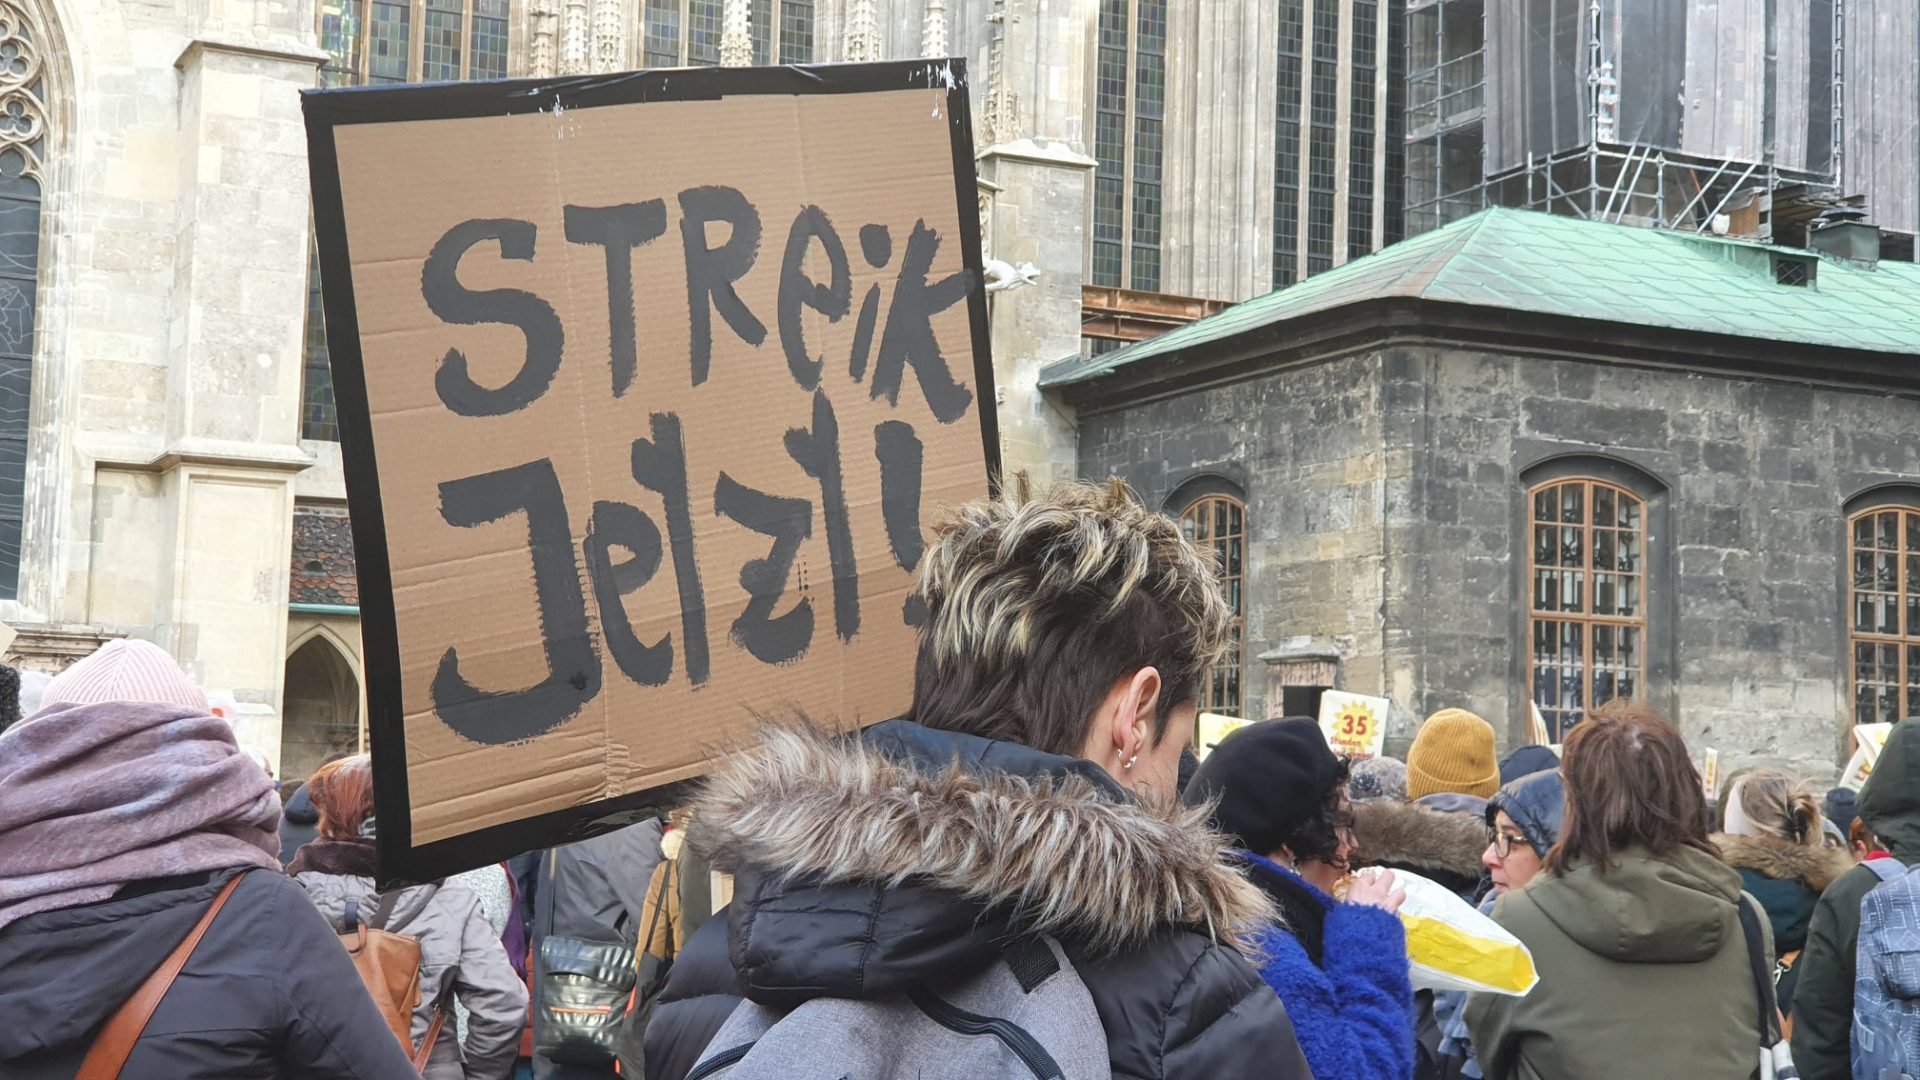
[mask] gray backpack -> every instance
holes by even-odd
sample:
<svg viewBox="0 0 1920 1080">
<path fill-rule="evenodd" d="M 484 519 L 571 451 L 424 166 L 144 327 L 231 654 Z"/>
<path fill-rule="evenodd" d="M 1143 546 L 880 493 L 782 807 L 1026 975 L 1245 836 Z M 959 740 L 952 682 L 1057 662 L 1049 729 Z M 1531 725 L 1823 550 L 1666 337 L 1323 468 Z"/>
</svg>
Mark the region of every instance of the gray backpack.
<svg viewBox="0 0 1920 1080">
<path fill-rule="evenodd" d="M 899 997 L 874 1000 L 818 998 L 784 1013 L 746 1001 L 735 1009 L 685 1080 L 884 1080 L 908 1076 L 924 1080 L 1112 1080 L 1106 1035 L 1087 989 L 1055 940 L 1029 937 L 1008 948 L 1003 961 L 956 985 L 916 988 Z"/>
</svg>

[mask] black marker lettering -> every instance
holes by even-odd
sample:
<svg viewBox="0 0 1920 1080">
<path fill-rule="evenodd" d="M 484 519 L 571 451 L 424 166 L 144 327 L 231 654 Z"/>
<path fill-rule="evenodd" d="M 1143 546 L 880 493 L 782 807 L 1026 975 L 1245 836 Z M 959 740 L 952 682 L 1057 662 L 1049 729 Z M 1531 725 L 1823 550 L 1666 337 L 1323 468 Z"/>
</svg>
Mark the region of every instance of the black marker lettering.
<svg viewBox="0 0 1920 1080">
<path fill-rule="evenodd" d="M 472 686 L 461 673 L 456 649 L 448 648 L 429 687 L 435 712 L 456 733 L 479 744 L 496 745 L 523 741 L 547 732 L 573 716 L 600 691 L 601 665 L 589 628 L 563 493 L 550 459 L 543 459 L 499 471 L 440 484 L 441 517 L 455 527 L 473 528 L 517 513 L 525 513 L 535 590 L 548 675 L 539 685 L 517 691 L 485 691 Z"/>
<path fill-rule="evenodd" d="M 860 619 L 857 566 L 844 488 L 836 417 L 824 391 L 814 392 L 812 430 L 797 428 L 786 431 L 785 444 L 789 454 L 821 487 L 823 515 L 832 574 L 836 635 L 843 641 L 849 640 L 859 631 Z"/>
<path fill-rule="evenodd" d="M 880 466 L 881 508 L 890 548 L 897 564 L 907 571 L 914 571 L 925 549 L 920 522 L 922 484 L 923 445 L 910 425 L 899 421 L 886 421 L 875 427 L 875 454 Z M 918 626 L 925 622 L 925 600 L 916 593 L 908 596 L 902 615 L 907 625 Z"/>
<path fill-rule="evenodd" d="M 641 485 L 661 495 L 665 506 L 669 544 L 674 564 L 682 622 L 682 652 L 689 680 L 697 687 L 706 683 L 710 672 L 704 595 L 694 549 L 685 451 L 680 422 L 676 414 L 666 413 L 650 416 L 651 439 L 636 439 L 632 448 L 632 474 Z"/>
<path fill-rule="evenodd" d="M 742 568 L 738 580 L 751 599 L 732 625 L 732 639 L 760 661 L 772 664 L 787 663 L 804 655 L 811 643 L 814 622 L 811 599 L 803 597 L 786 613 L 773 617 L 773 607 L 784 593 L 800 543 L 811 534 L 812 506 L 807 500 L 770 495 L 739 484 L 723 471 L 715 488 L 715 512 L 753 531 L 774 538 L 767 557 L 749 561 Z"/>
<path fill-rule="evenodd" d="M 631 387 L 637 368 L 632 266 L 632 252 L 664 234 L 666 227 L 664 200 L 656 199 L 643 202 L 600 207 L 566 205 L 563 209 L 565 236 L 572 243 L 605 247 L 613 396 L 620 397 Z"/>
<path fill-rule="evenodd" d="M 681 226 L 685 256 L 690 323 L 690 354 L 693 385 L 699 385 L 708 378 L 712 349 L 712 312 L 717 309 L 731 328 L 749 345 L 758 346 L 765 340 L 766 329 L 741 300 L 733 285 L 750 270 L 756 257 L 761 233 L 759 214 L 739 190 L 730 187 L 706 186 L 684 190 L 678 197 L 683 214 Z M 706 225 L 718 221 L 728 222 L 732 232 L 720 248 L 707 247 Z"/>
<path fill-rule="evenodd" d="M 874 334 L 881 290 L 878 284 L 871 285 L 864 298 L 856 324 L 849 365 L 850 374 L 855 382 L 862 381 L 865 376 Z"/>
<path fill-rule="evenodd" d="M 818 311 L 834 324 L 849 312 L 852 285 L 846 251 L 826 214 L 811 204 L 800 211 L 790 230 L 782 264 L 777 306 L 777 320 L 781 341 L 792 375 L 802 389 L 814 390 L 819 384 L 823 362 L 808 356 L 801 315 L 803 306 Z M 811 241 L 817 237 L 829 264 L 830 279 L 826 286 L 809 279 L 804 265 Z"/>
<path fill-rule="evenodd" d="M 973 400 L 972 392 L 954 381 L 931 327 L 931 318 L 966 297 L 975 283 L 972 271 L 963 269 L 931 285 L 925 281 L 939 247 L 938 233 L 917 221 L 901 263 L 874 370 L 870 394 L 874 398 L 884 397 L 897 406 L 904 366 L 912 365 L 933 416 L 942 423 L 951 423 L 964 416 Z"/>
<path fill-rule="evenodd" d="M 863 255 L 871 266 L 877 269 L 885 268 L 891 260 L 892 243 L 889 229 L 884 224 L 869 224 L 862 227 L 859 233 L 859 237 Z"/>
<path fill-rule="evenodd" d="M 500 323 L 518 327 L 527 340 L 524 365 L 503 387 L 485 388 L 472 381 L 464 353 L 449 348 L 435 374 L 435 389 L 443 404 L 456 414 L 467 416 L 500 416 L 521 410 L 539 398 L 549 387 L 562 360 L 564 337 L 561 323 L 552 306 L 533 293 L 515 289 L 470 290 L 458 283 L 457 267 L 465 252 L 482 241 L 497 240 L 502 259 L 532 261 L 537 230 L 532 222 L 510 219 L 469 220 L 448 230 L 433 247 L 422 269 L 421 290 L 429 309 L 446 323 L 457 325 Z"/>
<path fill-rule="evenodd" d="M 596 501 L 583 548 L 605 639 L 618 667 L 629 678 L 643 686 L 665 685 L 671 674 L 673 656 L 670 634 L 649 646 L 639 642 L 622 599 L 650 581 L 661 563 L 662 543 L 660 532 L 650 517 L 631 504 L 609 501 Z M 612 558 L 614 548 L 624 548 L 632 557 L 617 563 Z"/>
</svg>

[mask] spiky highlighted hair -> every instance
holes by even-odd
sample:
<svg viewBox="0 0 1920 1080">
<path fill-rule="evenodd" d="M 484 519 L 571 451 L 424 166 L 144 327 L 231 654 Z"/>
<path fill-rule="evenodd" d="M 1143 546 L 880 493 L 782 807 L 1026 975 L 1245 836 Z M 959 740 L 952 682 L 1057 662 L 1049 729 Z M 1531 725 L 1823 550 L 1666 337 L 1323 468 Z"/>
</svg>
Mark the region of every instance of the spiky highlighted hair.
<svg viewBox="0 0 1920 1080">
<path fill-rule="evenodd" d="M 938 523 L 919 567 L 918 593 L 927 605 L 916 668 L 914 718 L 925 725 L 1009 740 L 1055 753 L 1079 754 L 1094 709 L 1113 684 L 1146 666 L 1157 669 L 1163 682 L 1156 739 L 1163 736 L 1172 708 L 1195 700 L 1206 671 L 1230 645 L 1231 617 L 1210 554 L 1199 551 L 1173 519 L 1143 507 L 1117 478 L 1104 485 L 1064 483 L 1036 497 L 1019 475 L 1000 498 L 966 504 Z"/>
</svg>

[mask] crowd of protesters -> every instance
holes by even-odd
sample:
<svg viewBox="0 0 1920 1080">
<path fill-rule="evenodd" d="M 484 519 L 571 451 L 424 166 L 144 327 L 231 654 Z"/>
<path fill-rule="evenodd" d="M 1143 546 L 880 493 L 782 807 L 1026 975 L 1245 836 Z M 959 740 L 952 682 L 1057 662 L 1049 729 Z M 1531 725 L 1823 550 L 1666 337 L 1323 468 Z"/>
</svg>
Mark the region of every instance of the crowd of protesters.
<svg viewBox="0 0 1920 1080">
<path fill-rule="evenodd" d="M 1862 903 L 1920 853 L 1920 724 L 1896 725 L 1865 788 L 1820 799 L 1793 774 L 1764 768 L 1732 776 L 1714 807 L 1676 728 L 1647 705 L 1620 700 L 1591 711 L 1560 747 L 1522 746 L 1500 759 L 1493 726 L 1457 707 L 1424 721 L 1403 760 L 1338 758 L 1312 719 L 1251 723 L 1194 761 L 1196 702 L 1208 668 L 1231 643 L 1231 617 L 1210 564 L 1178 527 L 1113 486 L 1068 485 L 1035 497 L 1018 486 L 1004 497 L 959 508 L 933 530 L 917 574 L 924 607 L 910 710 L 848 737 L 798 719 L 772 725 L 716 763 L 692 804 L 594 839 L 409 888 L 379 889 L 371 763 L 346 754 L 280 789 L 163 649 L 117 640 L 38 688 L 38 706 L 0 735 L 0 1074 L 10 1078 L 603 1078 L 974 1076 L 1372 1078 L 1755 1077 L 1789 1045 L 1802 1078 L 1857 1076 Z M 1528 947 L 1539 982 L 1523 995 L 1414 989 L 1403 905 L 1415 877 L 1450 891 Z"/>
</svg>

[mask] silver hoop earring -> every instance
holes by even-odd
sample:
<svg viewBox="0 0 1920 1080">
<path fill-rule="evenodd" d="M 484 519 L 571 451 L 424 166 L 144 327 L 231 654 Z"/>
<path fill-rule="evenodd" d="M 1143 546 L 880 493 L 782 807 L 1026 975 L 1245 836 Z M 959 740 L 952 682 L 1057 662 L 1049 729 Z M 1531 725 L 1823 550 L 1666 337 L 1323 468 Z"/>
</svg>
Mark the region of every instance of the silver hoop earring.
<svg viewBox="0 0 1920 1080">
<path fill-rule="evenodd" d="M 1139 756 L 1136 754 L 1124 762 L 1123 766 L 1123 770 L 1129 771 L 1136 765 Z"/>
</svg>

